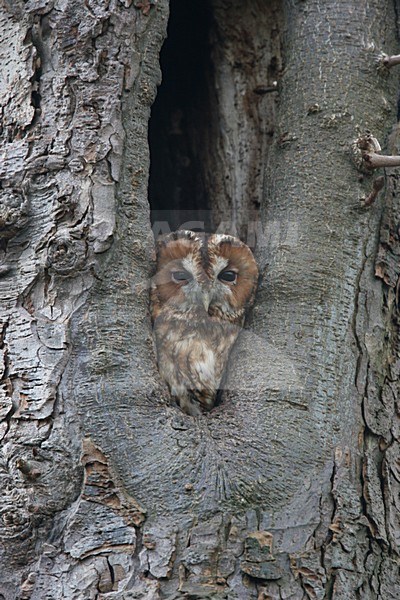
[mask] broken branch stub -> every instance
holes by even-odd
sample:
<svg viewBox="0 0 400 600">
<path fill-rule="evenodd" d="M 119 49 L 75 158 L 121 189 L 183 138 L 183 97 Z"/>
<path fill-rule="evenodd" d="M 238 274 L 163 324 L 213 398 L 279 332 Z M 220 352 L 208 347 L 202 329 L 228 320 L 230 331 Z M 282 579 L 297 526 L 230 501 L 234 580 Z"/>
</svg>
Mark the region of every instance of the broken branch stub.
<svg viewBox="0 0 400 600">
<path fill-rule="evenodd" d="M 400 64 L 400 55 L 394 55 L 390 56 L 384 53 L 380 56 L 380 60 L 383 65 L 388 68 L 395 66 Z"/>
<path fill-rule="evenodd" d="M 351 145 L 352 157 L 354 162 L 359 170 L 369 173 L 374 169 L 386 167 L 395 167 L 400 166 L 400 156 L 380 155 L 381 147 L 377 139 L 369 133 L 367 133 L 359 136 Z"/>
</svg>

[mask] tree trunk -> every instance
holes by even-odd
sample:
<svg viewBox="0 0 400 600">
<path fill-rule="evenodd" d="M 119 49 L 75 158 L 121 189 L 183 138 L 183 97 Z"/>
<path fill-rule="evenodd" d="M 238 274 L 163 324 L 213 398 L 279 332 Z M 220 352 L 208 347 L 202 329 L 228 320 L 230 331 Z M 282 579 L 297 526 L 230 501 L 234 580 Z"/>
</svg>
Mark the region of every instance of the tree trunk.
<svg viewBox="0 0 400 600">
<path fill-rule="evenodd" d="M 170 33 L 162 56 L 163 80 L 150 123 L 151 169 L 149 181 L 148 123 L 160 78 L 159 53 L 166 34 L 169 12 L 168 0 L 5 1 L 0 8 L 2 92 L 0 219 L 0 379 L 1 439 L 0 599 L 275 599 L 396 599 L 399 588 L 399 389 L 398 294 L 400 269 L 398 168 L 387 170 L 385 192 L 370 200 L 377 176 L 363 161 L 363 143 L 371 135 L 381 142 L 384 154 L 400 154 L 396 121 L 397 69 L 384 67 L 381 54 L 398 54 L 396 5 L 375 0 L 269 0 L 171 1 Z M 225 393 L 219 406 L 207 415 L 193 419 L 172 406 L 157 370 L 148 307 L 148 283 L 153 271 L 153 232 L 163 223 L 173 227 L 200 217 L 217 230 L 235 231 L 253 247 L 262 272 L 255 308 L 231 356 Z M 179 95 L 180 86 L 190 70 L 186 92 Z"/>
</svg>

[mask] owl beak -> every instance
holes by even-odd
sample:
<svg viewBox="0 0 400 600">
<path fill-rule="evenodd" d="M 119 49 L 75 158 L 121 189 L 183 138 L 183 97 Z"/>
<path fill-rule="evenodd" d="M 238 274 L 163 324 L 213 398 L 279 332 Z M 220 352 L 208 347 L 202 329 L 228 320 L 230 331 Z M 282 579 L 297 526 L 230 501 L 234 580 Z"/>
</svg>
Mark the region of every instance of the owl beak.
<svg viewBox="0 0 400 600">
<path fill-rule="evenodd" d="M 208 309 L 211 301 L 210 294 L 208 291 L 204 291 L 202 295 L 202 303 L 206 312 L 208 312 Z"/>
</svg>

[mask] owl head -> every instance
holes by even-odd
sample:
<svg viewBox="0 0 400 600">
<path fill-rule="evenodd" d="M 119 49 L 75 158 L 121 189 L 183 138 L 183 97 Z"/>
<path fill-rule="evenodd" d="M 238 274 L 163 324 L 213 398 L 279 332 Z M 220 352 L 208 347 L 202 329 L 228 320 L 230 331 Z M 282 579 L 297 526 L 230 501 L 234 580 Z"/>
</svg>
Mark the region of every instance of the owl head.
<svg viewBox="0 0 400 600">
<path fill-rule="evenodd" d="M 181 230 L 162 237 L 157 244 L 157 270 L 153 284 L 157 294 L 160 307 L 167 305 L 177 316 L 180 312 L 185 317 L 205 315 L 222 318 L 239 324 L 247 308 L 253 303 L 258 277 L 258 269 L 251 250 L 242 242 L 233 236 L 218 234 L 207 235 Z"/>
</svg>

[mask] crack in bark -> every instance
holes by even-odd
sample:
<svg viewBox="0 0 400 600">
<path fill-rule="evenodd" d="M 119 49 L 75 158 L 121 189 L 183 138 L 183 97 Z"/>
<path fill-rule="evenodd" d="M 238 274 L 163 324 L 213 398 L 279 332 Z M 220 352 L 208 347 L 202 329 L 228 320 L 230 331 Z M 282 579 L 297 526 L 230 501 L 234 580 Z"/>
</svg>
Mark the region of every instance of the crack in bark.
<svg viewBox="0 0 400 600">
<path fill-rule="evenodd" d="M 360 313 L 360 307 L 359 302 L 360 294 L 362 293 L 361 280 L 365 272 L 366 266 L 370 258 L 367 253 L 368 239 L 364 238 L 362 249 L 362 255 L 363 257 L 361 265 L 356 277 L 355 284 L 354 310 L 352 320 L 352 329 L 358 352 L 354 383 L 361 396 L 364 397 L 368 379 L 367 375 L 368 369 L 364 377 L 363 390 L 359 391 L 358 382 L 362 363 L 365 357 L 365 350 L 358 333 L 358 328 L 357 319 Z"/>
</svg>

